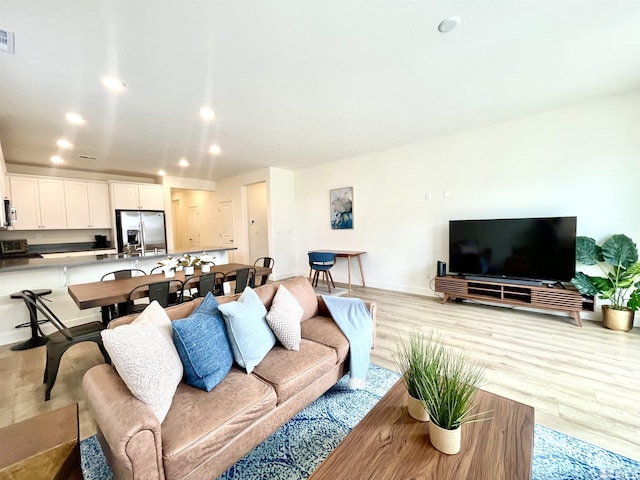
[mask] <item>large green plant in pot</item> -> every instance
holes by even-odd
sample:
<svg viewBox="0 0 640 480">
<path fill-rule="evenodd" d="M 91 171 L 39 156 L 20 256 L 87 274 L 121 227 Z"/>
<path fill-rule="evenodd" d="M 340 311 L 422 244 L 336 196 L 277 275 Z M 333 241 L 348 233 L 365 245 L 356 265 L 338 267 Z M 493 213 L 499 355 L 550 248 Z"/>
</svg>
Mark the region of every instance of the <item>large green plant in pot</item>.
<svg viewBox="0 0 640 480">
<path fill-rule="evenodd" d="M 609 301 L 609 305 L 603 305 L 603 323 L 606 327 L 621 330 L 629 330 L 633 325 L 634 312 L 640 308 L 640 264 L 636 245 L 628 236 L 621 234 L 616 234 L 607 239 L 600 247 L 593 238 L 582 236 L 577 237 L 576 248 L 576 258 L 578 262 L 588 266 L 597 265 L 605 276 L 591 276 L 581 272 L 577 272 L 572 282 L 582 294 L 597 296 L 601 299 Z"/>
</svg>

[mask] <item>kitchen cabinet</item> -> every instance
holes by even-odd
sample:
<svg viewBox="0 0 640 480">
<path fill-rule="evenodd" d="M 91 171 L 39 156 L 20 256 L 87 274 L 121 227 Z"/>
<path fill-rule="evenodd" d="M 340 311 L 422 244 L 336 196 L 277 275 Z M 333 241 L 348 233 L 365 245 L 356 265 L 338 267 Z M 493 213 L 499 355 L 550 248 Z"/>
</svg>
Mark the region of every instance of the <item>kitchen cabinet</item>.
<svg viewBox="0 0 640 480">
<path fill-rule="evenodd" d="M 62 229 L 67 228 L 65 208 L 64 184 L 62 179 L 45 177 L 10 175 L 9 179 L 11 192 L 12 206 L 16 209 L 16 217 L 15 230 Z"/>
<path fill-rule="evenodd" d="M 106 183 L 82 181 L 78 180 L 64 180 L 64 184 L 67 227 L 71 229 L 78 228 L 111 228 L 111 223 L 108 187 Z"/>
<path fill-rule="evenodd" d="M 164 210 L 164 194 L 162 185 L 150 184 L 122 183 L 114 182 L 110 184 L 113 204 L 113 209 L 138 210 Z"/>
</svg>

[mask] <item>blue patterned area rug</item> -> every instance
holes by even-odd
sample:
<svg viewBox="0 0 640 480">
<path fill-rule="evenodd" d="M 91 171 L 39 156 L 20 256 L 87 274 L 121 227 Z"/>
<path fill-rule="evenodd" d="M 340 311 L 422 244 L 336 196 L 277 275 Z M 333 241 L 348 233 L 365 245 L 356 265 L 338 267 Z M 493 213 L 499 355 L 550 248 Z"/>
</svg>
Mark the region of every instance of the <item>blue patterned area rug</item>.
<svg viewBox="0 0 640 480">
<path fill-rule="evenodd" d="M 218 480 L 270 480 L 274 479 L 305 480 L 390 388 L 398 378 L 398 374 L 372 364 L 369 372 L 366 389 L 354 391 L 348 389 L 347 376 L 341 380 L 325 394 L 302 411 L 222 475 Z M 536 424 L 534 434 L 534 452 L 532 474 L 532 480 L 640 480 L 640 463 Z M 95 436 L 81 442 L 82 466 L 85 480 L 109 480 L 113 478 Z"/>
</svg>

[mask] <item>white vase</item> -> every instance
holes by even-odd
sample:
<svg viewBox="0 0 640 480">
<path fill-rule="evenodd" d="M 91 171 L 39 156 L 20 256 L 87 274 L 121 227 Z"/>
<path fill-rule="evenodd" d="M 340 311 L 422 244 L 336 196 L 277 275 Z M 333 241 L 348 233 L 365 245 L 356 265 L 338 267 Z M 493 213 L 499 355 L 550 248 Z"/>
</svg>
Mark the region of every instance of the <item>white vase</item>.
<svg viewBox="0 0 640 480">
<path fill-rule="evenodd" d="M 184 273 L 186 276 L 195 274 L 194 273 L 194 269 L 195 270 L 194 266 L 185 266 L 184 269 Z"/>
<path fill-rule="evenodd" d="M 165 278 L 174 278 L 175 276 L 175 270 L 173 269 L 165 269 L 164 272 Z"/>
<path fill-rule="evenodd" d="M 201 272 L 204 273 L 210 273 L 211 265 L 209 264 L 202 264 L 201 267 Z"/>
<path fill-rule="evenodd" d="M 451 430 L 440 428 L 431 421 L 429 424 L 429 433 L 430 441 L 434 448 L 445 454 L 455 454 L 459 452 L 461 447 L 461 427 Z"/>
<path fill-rule="evenodd" d="M 428 412 L 425 408 L 423 403 L 418 399 L 411 396 L 407 390 L 407 402 L 408 412 L 410 416 L 416 420 L 423 422 L 429 422 L 429 416 Z"/>
</svg>

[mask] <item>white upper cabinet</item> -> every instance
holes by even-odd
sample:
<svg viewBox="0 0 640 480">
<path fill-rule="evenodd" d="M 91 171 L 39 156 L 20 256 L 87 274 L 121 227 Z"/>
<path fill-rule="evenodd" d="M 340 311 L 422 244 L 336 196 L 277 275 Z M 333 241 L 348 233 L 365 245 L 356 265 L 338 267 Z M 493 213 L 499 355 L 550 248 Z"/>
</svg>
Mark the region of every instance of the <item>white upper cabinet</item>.
<svg viewBox="0 0 640 480">
<path fill-rule="evenodd" d="M 114 209 L 139 210 L 164 210 L 163 186 L 159 185 L 151 184 L 118 183 L 110 183 Z"/>
<path fill-rule="evenodd" d="M 76 180 L 64 180 L 66 210 L 67 224 L 69 229 L 92 228 L 111 228 L 108 188 L 106 183 L 91 182 Z"/>
<path fill-rule="evenodd" d="M 14 229 L 19 230 L 58 229 L 67 229 L 64 189 L 63 180 L 55 178 L 12 175 L 8 176 L 10 181 L 12 205 L 16 210 L 17 219 Z"/>
</svg>

